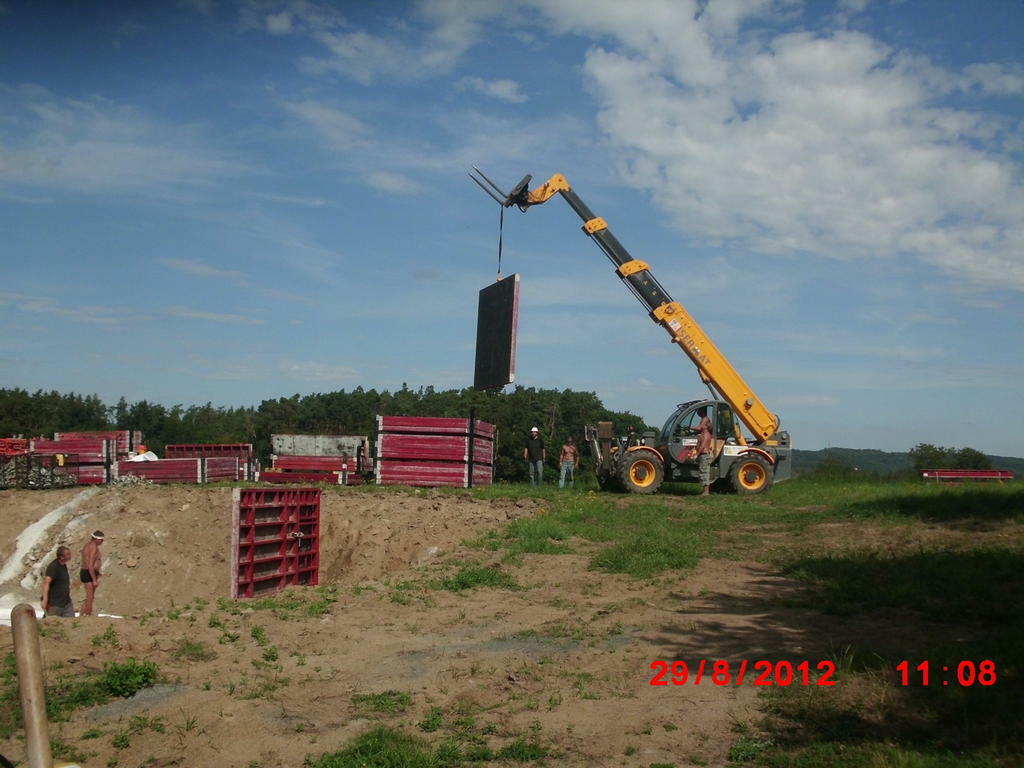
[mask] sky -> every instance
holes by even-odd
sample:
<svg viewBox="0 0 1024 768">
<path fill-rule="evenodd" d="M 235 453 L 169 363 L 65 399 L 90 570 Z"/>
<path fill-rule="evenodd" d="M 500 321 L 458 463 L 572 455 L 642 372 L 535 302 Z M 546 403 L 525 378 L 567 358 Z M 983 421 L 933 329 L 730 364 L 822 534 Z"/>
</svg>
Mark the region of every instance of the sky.
<svg viewBox="0 0 1024 768">
<path fill-rule="evenodd" d="M 0 1 L 0 385 L 174 404 L 257 405 L 264 399 L 342 389 L 461 388 L 473 385 L 478 292 L 498 277 L 499 207 L 466 176 L 474 164 L 507 189 L 528 173 L 537 185 L 557 172 L 698 322 L 789 432 L 796 448 L 846 447 L 904 451 L 922 443 L 1024 457 L 1024 162 L 1024 3 L 1019 0 L 446 0 L 359 2 L 196 0 L 137 2 Z M 612 410 L 628 410 L 659 427 L 678 403 L 707 395 L 691 363 L 626 290 L 571 208 L 557 198 L 527 211 L 505 210 L 500 273 L 521 278 L 516 385 L 595 392 Z"/>
</svg>

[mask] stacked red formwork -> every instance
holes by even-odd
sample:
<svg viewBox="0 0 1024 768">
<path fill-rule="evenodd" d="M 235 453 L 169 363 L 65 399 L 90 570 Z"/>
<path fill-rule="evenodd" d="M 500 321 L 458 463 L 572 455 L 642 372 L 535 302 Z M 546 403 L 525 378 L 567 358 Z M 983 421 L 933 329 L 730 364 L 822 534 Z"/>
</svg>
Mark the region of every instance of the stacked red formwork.
<svg viewBox="0 0 1024 768">
<path fill-rule="evenodd" d="M 195 484 L 203 482 L 202 475 L 202 460 L 194 458 L 184 459 L 166 459 L 153 461 L 118 461 L 117 466 L 117 473 L 118 477 L 132 476 L 140 478 L 156 484 L 184 483 Z"/>
<path fill-rule="evenodd" d="M 93 437 L 86 433 L 57 433 L 54 440 L 35 438 L 29 441 L 29 452 L 37 456 L 54 456 L 58 464 L 62 462 L 68 474 L 76 478 L 79 484 L 102 484 L 111 480 L 112 462 L 116 460 L 116 440 L 104 437 Z"/>
<path fill-rule="evenodd" d="M 271 469 L 260 471 L 258 481 L 276 483 L 319 483 L 349 485 L 361 484 L 364 480 L 364 472 L 368 464 L 367 451 L 367 438 L 363 436 L 339 435 L 275 435 L 271 435 L 273 452 Z"/>
<path fill-rule="evenodd" d="M 492 424 L 472 419 L 395 416 L 378 416 L 377 461 L 375 471 L 376 483 L 386 485 L 406 485 L 426 487 L 448 486 L 463 487 L 488 485 L 492 484 L 495 428 Z"/>
<path fill-rule="evenodd" d="M 230 462 L 217 461 L 213 462 L 207 461 L 205 465 L 205 482 L 213 482 L 227 480 L 250 480 L 254 475 L 254 463 L 255 457 L 252 444 L 170 444 L 165 447 L 164 455 L 166 459 L 188 458 L 215 459 L 215 460 L 237 458 L 235 476 L 231 477 L 226 476 Z"/>
<path fill-rule="evenodd" d="M 89 439 L 96 439 L 111 440 L 115 442 L 114 451 L 111 458 L 122 459 L 143 444 L 143 436 L 140 430 L 92 430 L 83 431 L 58 432 L 54 434 L 54 441 Z"/>
<path fill-rule="evenodd" d="M 231 570 L 231 597 L 236 598 L 263 596 L 296 585 L 317 585 L 319 572 L 320 490 L 315 488 L 275 488 L 236 488 L 233 494 L 233 516 Z"/>
<path fill-rule="evenodd" d="M 29 440 L 21 438 L 0 438 L 0 456 L 10 456 L 23 455 L 27 453 L 29 449 Z"/>
</svg>

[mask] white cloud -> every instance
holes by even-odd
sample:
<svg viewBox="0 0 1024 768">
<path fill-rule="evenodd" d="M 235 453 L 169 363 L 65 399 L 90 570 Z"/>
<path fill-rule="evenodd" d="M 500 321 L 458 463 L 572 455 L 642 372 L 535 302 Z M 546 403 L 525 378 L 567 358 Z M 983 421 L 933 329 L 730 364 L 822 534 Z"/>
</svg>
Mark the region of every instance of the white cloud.
<svg viewBox="0 0 1024 768">
<path fill-rule="evenodd" d="M 679 228 L 711 244 L 730 243 L 753 252 L 810 254 L 849 259 L 910 257 L 971 282 L 1024 290 L 1024 262 L 1018 254 L 1024 227 L 1024 197 L 1019 164 L 1000 147 L 1012 134 L 1002 118 L 946 105 L 942 100 L 959 83 L 973 82 L 991 92 L 1010 93 L 1020 86 L 1015 68 L 974 67 L 965 79 L 921 58 L 902 55 L 864 33 L 839 31 L 824 35 L 800 32 L 769 36 L 762 29 L 734 40 L 694 11 L 693 3 L 651 3 L 643 15 L 616 3 L 581 3 L 564 0 L 543 6 L 563 29 L 614 38 L 615 43 L 590 48 L 583 67 L 599 107 L 599 123 L 622 160 L 621 169 L 629 183 L 650 192 Z M 762 2 L 748 7 L 760 13 L 770 7 Z M 738 29 L 739 16 L 723 26 Z"/>
<path fill-rule="evenodd" d="M 201 277 L 208 277 L 235 280 L 241 280 L 245 278 L 245 274 L 239 271 L 219 269 L 199 260 L 162 258 L 158 262 L 173 270 Z"/>
<path fill-rule="evenodd" d="M 154 195 L 169 196 L 184 188 L 197 188 L 250 172 L 249 168 L 242 162 L 216 149 L 196 126 L 162 124 L 149 119 L 134 109 L 101 98 L 63 99 L 38 86 L 27 85 L 14 88 L 0 85 L 0 111 L 6 118 L 0 125 L 0 193 L 13 194 L 3 187 L 25 187 L 82 192 L 92 194 L 118 191 L 135 193 L 142 190 Z"/>
<path fill-rule="evenodd" d="M 355 381 L 358 375 L 356 369 L 346 366 L 332 365 L 318 362 L 298 361 L 284 359 L 277 361 L 276 368 L 281 374 L 290 379 L 294 379 L 317 384 L 337 384 Z"/>
<path fill-rule="evenodd" d="M 483 78 L 466 76 L 456 81 L 456 86 L 459 90 L 475 92 L 483 95 L 512 103 L 522 103 L 527 101 L 527 97 L 522 91 L 519 83 L 511 79 L 484 80 Z"/>
<path fill-rule="evenodd" d="M 264 324 L 262 319 L 231 313 L 213 313 L 182 306 L 173 306 L 166 309 L 167 314 L 178 318 L 224 323 L 255 325 Z"/>
<path fill-rule="evenodd" d="M 17 293 L 0 292 L 0 306 L 11 305 L 21 312 L 61 317 L 75 322 L 105 324 L 113 324 L 125 321 L 130 313 L 126 308 L 109 306 L 67 306 L 48 296 L 39 296 Z"/>
<path fill-rule="evenodd" d="M 344 111 L 313 101 L 287 102 L 283 105 L 286 111 L 304 121 L 315 129 L 334 150 L 352 150 L 365 145 L 369 141 L 370 131 L 363 122 Z"/>
<path fill-rule="evenodd" d="M 387 193 L 401 195 L 416 195 L 422 190 L 417 183 L 403 174 L 383 171 L 376 171 L 369 174 L 366 179 L 369 186 Z"/>
<path fill-rule="evenodd" d="M 268 14 L 266 17 L 266 28 L 268 32 L 273 35 L 287 35 L 293 30 L 292 15 L 288 10 L 277 14 Z"/>
</svg>

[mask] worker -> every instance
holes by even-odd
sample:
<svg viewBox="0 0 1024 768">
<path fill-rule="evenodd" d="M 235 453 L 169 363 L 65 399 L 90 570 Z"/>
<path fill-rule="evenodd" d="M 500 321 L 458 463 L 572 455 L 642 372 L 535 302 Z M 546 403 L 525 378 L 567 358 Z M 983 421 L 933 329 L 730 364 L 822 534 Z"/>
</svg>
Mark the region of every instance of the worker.
<svg viewBox="0 0 1024 768">
<path fill-rule="evenodd" d="M 699 482 L 703 487 L 702 496 L 710 496 L 710 467 L 713 456 L 713 437 L 712 424 L 707 414 L 708 409 L 704 407 L 698 411 L 701 417 L 700 421 L 695 430 L 698 437 L 694 452 L 697 458 L 699 473 Z"/>
<path fill-rule="evenodd" d="M 524 459 L 528 462 L 528 466 L 531 485 L 539 485 L 543 483 L 543 468 L 546 457 L 546 449 L 537 427 L 532 427 L 523 452 Z"/>
<path fill-rule="evenodd" d="M 567 479 L 570 487 L 574 487 L 574 474 L 579 465 L 579 451 L 575 444 L 573 436 L 568 436 L 565 441 L 562 447 L 559 459 L 560 469 L 559 488 L 563 488 Z"/>
<path fill-rule="evenodd" d="M 75 618 L 75 611 L 70 592 L 70 579 L 66 563 L 72 558 L 71 548 L 61 545 L 57 550 L 55 560 L 48 565 L 45 572 L 42 589 L 41 602 L 42 609 L 45 615 L 67 618 Z"/>
<path fill-rule="evenodd" d="M 82 566 L 80 572 L 80 579 L 85 586 L 86 598 L 80 615 L 92 615 L 94 597 L 101 577 L 102 556 L 100 551 L 100 547 L 105 539 L 102 531 L 96 530 L 82 549 Z"/>
</svg>

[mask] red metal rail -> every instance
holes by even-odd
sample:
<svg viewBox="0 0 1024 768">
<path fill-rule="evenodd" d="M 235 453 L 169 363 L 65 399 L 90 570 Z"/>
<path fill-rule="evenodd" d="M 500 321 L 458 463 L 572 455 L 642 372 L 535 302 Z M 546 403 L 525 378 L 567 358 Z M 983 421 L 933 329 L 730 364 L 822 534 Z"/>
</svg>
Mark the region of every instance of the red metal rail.
<svg viewBox="0 0 1024 768">
<path fill-rule="evenodd" d="M 952 481 L 969 479 L 974 480 L 1010 480 L 1014 479 L 1014 473 L 1009 470 L 960 469 L 959 469 L 923 469 L 918 471 L 923 478 L 939 481 L 945 480 Z"/>
</svg>

